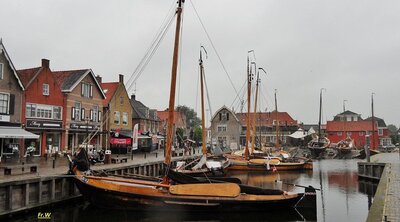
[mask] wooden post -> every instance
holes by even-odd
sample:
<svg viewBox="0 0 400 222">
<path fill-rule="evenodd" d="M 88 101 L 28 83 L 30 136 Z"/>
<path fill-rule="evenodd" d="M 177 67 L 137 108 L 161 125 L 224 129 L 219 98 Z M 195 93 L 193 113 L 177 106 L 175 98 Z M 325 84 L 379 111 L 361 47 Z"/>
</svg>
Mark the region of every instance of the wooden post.
<svg viewBox="0 0 400 222">
<path fill-rule="evenodd" d="M 55 178 L 51 179 L 50 184 L 50 199 L 51 201 L 55 199 L 55 179 L 53 179 Z"/>
<path fill-rule="evenodd" d="M 6 203 L 5 209 L 8 210 L 12 210 L 12 185 L 8 185 L 10 186 L 7 186 L 6 191 L 6 201 L 5 205 Z"/>
<path fill-rule="evenodd" d="M 23 193 L 24 199 L 23 206 L 25 207 L 29 205 L 29 183 L 26 183 L 23 187 Z"/>
</svg>

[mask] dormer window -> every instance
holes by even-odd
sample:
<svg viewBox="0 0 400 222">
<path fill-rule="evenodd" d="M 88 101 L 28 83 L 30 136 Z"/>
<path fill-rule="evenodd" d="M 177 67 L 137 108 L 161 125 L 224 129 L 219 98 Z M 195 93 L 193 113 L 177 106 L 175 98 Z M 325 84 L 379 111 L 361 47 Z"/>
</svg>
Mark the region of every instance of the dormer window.
<svg viewBox="0 0 400 222">
<path fill-rule="evenodd" d="M 4 64 L 2 63 L 0 63 L 0 79 L 3 79 L 3 70 Z"/>
<path fill-rule="evenodd" d="M 43 84 L 43 88 L 42 86 L 43 90 L 43 95 L 48 96 L 49 94 L 49 84 Z"/>
<path fill-rule="evenodd" d="M 82 97 L 86 97 L 87 98 L 92 97 L 93 93 L 92 95 L 92 88 L 93 88 L 91 84 L 87 83 L 82 83 L 81 92 Z"/>
</svg>

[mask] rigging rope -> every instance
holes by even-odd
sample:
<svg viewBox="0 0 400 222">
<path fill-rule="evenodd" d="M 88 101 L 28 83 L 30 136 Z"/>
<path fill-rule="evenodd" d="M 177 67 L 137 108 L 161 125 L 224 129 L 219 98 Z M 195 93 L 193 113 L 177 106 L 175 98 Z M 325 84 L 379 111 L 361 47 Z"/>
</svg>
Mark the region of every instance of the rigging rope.
<svg viewBox="0 0 400 222">
<path fill-rule="evenodd" d="M 190 1 L 190 2 L 200 23 L 206 35 L 208 40 L 209 40 L 212 47 L 217 56 L 218 59 L 221 64 L 222 67 L 229 80 L 229 81 L 233 88 L 237 96 L 238 94 L 238 92 L 235 86 L 234 85 L 232 80 L 218 52 L 210 36 L 205 27 L 205 26 L 198 13 L 195 6 L 191 0 Z"/>
<path fill-rule="evenodd" d="M 157 49 L 161 41 L 164 37 L 170 26 L 176 14 L 176 12 L 172 9 L 174 9 L 175 1 L 173 1 L 171 6 L 164 20 L 148 49 L 143 57 L 126 83 L 127 87 L 127 91 L 130 92 L 134 84 L 145 68 L 151 59 L 154 53 Z"/>
</svg>

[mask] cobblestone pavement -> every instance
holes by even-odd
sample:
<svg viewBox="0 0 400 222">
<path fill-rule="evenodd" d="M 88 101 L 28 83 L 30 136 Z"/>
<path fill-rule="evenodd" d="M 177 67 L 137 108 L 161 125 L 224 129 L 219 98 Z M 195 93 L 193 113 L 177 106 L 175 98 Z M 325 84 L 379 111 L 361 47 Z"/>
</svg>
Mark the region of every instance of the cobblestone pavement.
<svg viewBox="0 0 400 222">
<path fill-rule="evenodd" d="M 60 175 L 67 173 L 69 165 L 68 157 L 59 157 L 55 159 L 53 157 L 47 158 L 47 160 L 43 157 L 36 157 L 27 163 L 33 163 L 38 164 L 38 173 L 30 173 L 11 175 L 4 175 L 4 170 L 1 169 L 0 174 L 0 183 L 8 182 L 17 180 L 28 179 L 34 178 L 41 177 Z M 96 164 L 90 168 L 97 170 L 114 168 L 146 163 L 164 160 L 164 150 L 158 150 L 150 153 L 138 153 L 131 156 L 130 154 L 124 155 L 117 155 L 120 157 L 127 157 L 128 159 L 127 163 L 109 164 Z M 9 165 L 20 165 L 22 162 L 10 162 L 6 163 L 2 162 L 0 166 Z M 200 149 L 196 147 L 195 151 L 195 155 L 200 155 Z M 112 157 L 116 157 L 118 156 L 113 154 Z M 182 156 L 185 157 L 191 157 L 189 156 Z M 53 160 L 54 162 L 54 169 L 53 166 Z"/>
</svg>

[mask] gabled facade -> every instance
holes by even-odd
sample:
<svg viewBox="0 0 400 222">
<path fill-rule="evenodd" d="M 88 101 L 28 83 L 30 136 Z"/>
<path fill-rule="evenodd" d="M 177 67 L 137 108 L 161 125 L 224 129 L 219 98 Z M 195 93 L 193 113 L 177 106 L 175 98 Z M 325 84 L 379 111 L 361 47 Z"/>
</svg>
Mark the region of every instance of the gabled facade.
<svg viewBox="0 0 400 222">
<path fill-rule="evenodd" d="M 35 147 L 34 155 L 43 155 L 46 153 L 59 152 L 63 151 L 65 144 L 65 123 L 66 111 L 63 107 L 66 101 L 66 99 L 62 92 L 60 87 L 55 80 L 49 65 L 50 61 L 46 59 L 42 59 L 41 67 L 19 70 L 17 72 L 25 88 L 23 96 L 22 115 L 22 121 L 25 125 L 25 129 L 35 134 L 40 136 L 39 139 L 29 139 L 25 140 L 25 147 L 31 146 Z"/>
<path fill-rule="evenodd" d="M 96 147 L 102 147 L 102 143 L 100 135 L 102 133 L 103 107 L 103 101 L 106 97 L 93 72 L 91 69 L 84 69 L 80 70 L 76 70 L 60 71 L 52 72 L 65 97 L 65 102 L 63 108 L 66 114 L 65 127 L 66 132 L 65 141 L 65 149 L 68 150 L 73 151 L 80 145 L 90 139 L 89 144 L 93 145 Z"/>
<path fill-rule="evenodd" d="M 176 111 L 174 111 L 173 128 L 173 132 L 176 132 L 177 127 L 178 128 L 183 129 L 184 133 L 185 136 L 187 127 L 186 121 L 186 117 L 183 113 Z M 160 120 L 159 128 L 159 132 L 163 135 L 166 135 L 168 121 L 168 117 L 169 113 L 168 110 L 164 110 L 166 111 L 157 111 L 157 115 Z"/>
<path fill-rule="evenodd" d="M 21 136 L 17 136 L 10 138 L 12 136 L 7 136 L 7 130 L 11 127 L 16 127 L 21 128 L 22 121 L 21 118 L 21 109 L 23 94 L 24 87 L 17 74 L 17 72 L 0 38 L 0 132 L 0 158 L 6 155 L 12 155 L 13 153 L 20 152 L 20 156 L 22 156 L 21 147 L 23 146 L 23 142 L 20 138 L 24 138 Z"/>
<path fill-rule="evenodd" d="M 348 136 L 354 140 L 356 148 L 362 148 L 367 145 L 374 149 L 378 149 L 379 146 L 386 146 L 392 144 L 387 127 L 383 119 L 375 117 L 375 121 L 374 132 L 372 125 L 372 118 L 370 117 L 364 120 L 361 117 L 361 115 L 350 111 L 345 112 L 335 116 L 333 121 L 327 121 L 327 133 L 328 137 L 332 143 L 336 143 L 348 137 Z M 348 118 L 343 118 L 345 116 Z M 374 141 L 371 139 L 374 138 Z"/>
<path fill-rule="evenodd" d="M 132 115 L 133 109 L 127 92 L 123 80 L 123 75 L 119 75 L 119 82 L 100 83 L 107 98 L 103 100 L 103 111 L 108 117 L 105 121 L 104 131 L 107 132 L 105 140 L 105 145 L 111 148 L 112 153 L 125 153 L 129 150 L 126 148 L 132 144 Z M 99 77 L 96 78 L 99 80 Z"/>
<path fill-rule="evenodd" d="M 211 140 L 213 145 L 224 147 L 229 147 L 233 149 L 238 148 L 240 140 L 241 125 L 240 121 L 234 113 L 230 109 L 225 106 L 223 106 L 214 114 L 211 120 L 211 128 L 210 126 L 211 134 Z"/>
<path fill-rule="evenodd" d="M 133 107 L 132 123 L 133 125 L 138 124 L 138 127 L 139 133 L 145 133 L 149 132 L 151 134 L 158 134 L 160 129 L 160 122 L 161 122 L 158 116 L 158 111 L 155 109 L 151 109 L 142 103 L 141 101 L 137 100 L 135 95 L 131 95 L 131 100 L 130 100 Z"/>
</svg>

